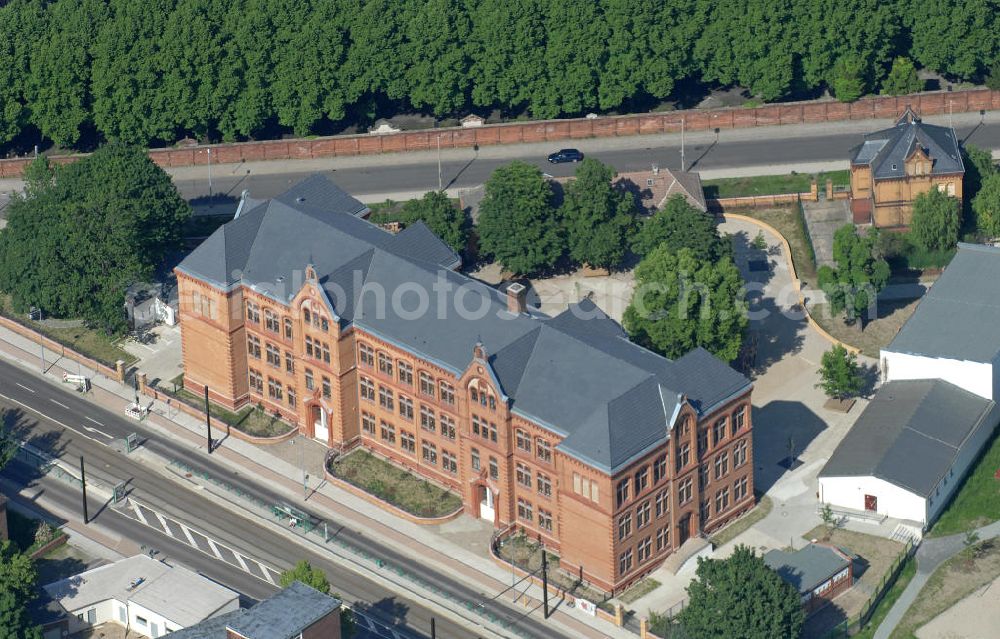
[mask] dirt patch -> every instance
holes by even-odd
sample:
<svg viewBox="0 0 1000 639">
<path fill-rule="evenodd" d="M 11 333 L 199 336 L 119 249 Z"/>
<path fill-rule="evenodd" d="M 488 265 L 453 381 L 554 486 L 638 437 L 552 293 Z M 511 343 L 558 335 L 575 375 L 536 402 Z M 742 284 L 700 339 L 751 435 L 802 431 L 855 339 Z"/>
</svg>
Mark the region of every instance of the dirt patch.
<svg viewBox="0 0 1000 639">
<path fill-rule="evenodd" d="M 841 400 L 837 399 L 829 399 L 824 404 L 824 408 L 838 412 L 845 413 L 845 414 L 849 412 L 856 402 L 856 400 L 850 399 Z"/>
<path fill-rule="evenodd" d="M 905 615 L 904 619 L 892 634 L 891 639 L 902 639 L 912 637 L 916 630 L 950 608 L 956 603 L 1000 575 L 1000 545 L 995 540 L 980 543 L 974 547 L 965 550 L 946 562 L 933 573 Z"/>
<path fill-rule="evenodd" d="M 809 312 L 815 321 L 825 330 L 838 340 L 861 349 L 863 354 L 875 358 L 879 357 L 880 349 L 890 343 L 903 325 L 913 313 L 920 300 L 895 300 L 878 303 L 878 317 L 866 323 L 863 331 L 859 322 L 849 326 L 841 316 L 832 317 L 829 313 L 827 305 L 808 305 Z"/>
<path fill-rule="evenodd" d="M 814 539 L 837 546 L 859 558 L 854 565 L 855 584 L 824 609 L 808 619 L 803 637 L 822 637 L 831 628 L 845 619 L 856 617 L 861 611 L 866 602 L 877 592 L 880 584 L 890 570 L 894 562 L 905 549 L 904 545 L 888 539 L 842 529 L 830 529 L 822 524 L 802 536 L 808 540 Z"/>
</svg>

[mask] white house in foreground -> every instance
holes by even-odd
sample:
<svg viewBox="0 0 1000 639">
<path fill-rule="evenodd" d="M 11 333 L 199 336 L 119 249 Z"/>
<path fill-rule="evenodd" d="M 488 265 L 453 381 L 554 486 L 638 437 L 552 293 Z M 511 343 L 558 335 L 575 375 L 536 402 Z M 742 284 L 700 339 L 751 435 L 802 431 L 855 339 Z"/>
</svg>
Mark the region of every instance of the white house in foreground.
<svg viewBox="0 0 1000 639">
<path fill-rule="evenodd" d="M 60 629 L 71 634 L 108 622 L 115 623 L 141 635 L 156 638 L 225 613 L 239 610 L 239 594 L 183 567 L 171 566 L 143 555 L 136 555 L 47 585 L 43 588 L 50 599 L 68 613 L 68 622 Z"/>
<path fill-rule="evenodd" d="M 939 515 L 992 434 L 1000 418 L 996 401 L 1000 387 L 1000 256 L 1000 248 L 960 243 L 956 256 L 891 343 L 881 354 L 882 386 L 819 474 L 819 501 L 846 510 L 867 511 L 914 522 L 926 529 Z"/>
</svg>

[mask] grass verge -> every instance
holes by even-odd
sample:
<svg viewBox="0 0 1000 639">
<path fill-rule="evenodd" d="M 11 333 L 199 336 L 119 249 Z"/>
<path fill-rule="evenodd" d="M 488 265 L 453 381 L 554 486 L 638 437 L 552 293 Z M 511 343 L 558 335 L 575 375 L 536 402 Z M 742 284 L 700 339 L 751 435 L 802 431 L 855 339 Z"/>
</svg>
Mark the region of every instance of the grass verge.
<svg viewBox="0 0 1000 639">
<path fill-rule="evenodd" d="M 655 579 L 648 577 L 641 580 L 627 589 L 618 598 L 624 605 L 629 605 L 650 593 L 662 584 Z"/>
<path fill-rule="evenodd" d="M 42 520 L 28 517 L 16 511 L 8 509 L 7 514 L 9 537 L 12 542 L 23 554 L 30 555 L 50 541 L 66 535 L 63 531 Z M 39 526 L 44 526 L 48 532 L 42 533 L 38 532 Z"/>
<path fill-rule="evenodd" d="M 503 538 L 498 549 L 498 553 L 501 559 L 516 566 L 522 570 L 540 575 L 541 561 L 541 544 L 522 533 Z M 603 593 L 596 591 L 580 581 L 578 576 L 561 569 L 559 556 L 551 552 L 546 552 L 550 583 L 572 594 L 609 609 L 603 605 L 606 599 Z"/>
<path fill-rule="evenodd" d="M 773 503 L 767 495 L 759 496 L 757 505 L 747 513 L 740 518 L 723 528 L 711 536 L 710 540 L 717 547 L 728 543 L 766 517 L 771 511 L 773 507 Z"/>
<path fill-rule="evenodd" d="M 910 557 L 901 572 L 895 583 L 881 600 L 871 616 L 868 624 L 858 634 L 854 635 L 854 639 L 872 639 L 875 633 L 893 606 L 916 574 L 916 561 Z"/>
<path fill-rule="evenodd" d="M 788 241 L 792 254 L 792 260 L 798 276 L 804 287 L 806 282 L 814 283 L 816 276 L 816 265 L 808 235 L 801 221 L 796 206 L 767 209 L 754 209 L 740 210 L 739 214 L 759 220 L 773 227 Z"/>
<path fill-rule="evenodd" d="M 829 307 L 824 304 L 811 304 L 807 302 L 808 309 L 813 320 L 832 336 L 840 341 L 860 349 L 864 355 L 878 359 L 881 349 L 889 344 L 909 317 L 913 314 L 920 300 L 890 300 L 878 303 L 878 317 L 868 321 L 862 329 L 859 323 L 847 324 L 842 314 L 833 317 L 829 312 Z"/>
<path fill-rule="evenodd" d="M 708 198 L 721 198 L 808 192 L 813 178 L 812 174 L 803 174 L 793 173 L 785 175 L 763 176 L 754 176 L 731 178 L 721 178 L 703 181 L 704 194 Z"/>
<path fill-rule="evenodd" d="M 995 434 L 962 483 L 950 503 L 929 531 L 927 537 L 940 537 L 967 531 L 1000 519 L 1000 480 L 994 478 L 994 474 L 1000 466 L 1000 437 Z"/>
<path fill-rule="evenodd" d="M 463 506 L 460 497 L 364 450 L 357 450 L 330 462 L 328 469 L 333 475 L 398 508 L 414 516 L 425 518 L 434 518 L 452 514 Z"/>
<path fill-rule="evenodd" d="M 293 426 L 255 406 L 248 406 L 235 413 L 211 401 L 209 407 L 211 416 L 248 435 L 256 437 L 276 437 L 287 433 L 292 430 Z M 184 389 L 178 389 L 175 394 L 166 388 L 167 394 L 173 394 L 177 399 L 201 410 L 204 410 L 204 398 Z"/>
</svg>

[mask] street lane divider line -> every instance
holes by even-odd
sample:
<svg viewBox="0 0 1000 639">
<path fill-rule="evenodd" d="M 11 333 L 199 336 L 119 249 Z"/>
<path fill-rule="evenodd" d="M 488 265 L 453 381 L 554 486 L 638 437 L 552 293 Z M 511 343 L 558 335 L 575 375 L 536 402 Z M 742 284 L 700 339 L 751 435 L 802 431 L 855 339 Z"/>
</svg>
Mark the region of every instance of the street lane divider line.
<svg viewBox="0 0 1000 639">
<path fill-rule="evenodd" d="M 70 407 L 69 407 L 62 403 L 54 399 L 50 398 L 49 397 L 49 401 L 67 410 L 71 410 Z"/>
<path fill-rule="evenodd" d="M 24 390 L 25 390 L 31 393 L 36 393 L 36 391 L 30 388 L 19 383 L 15 382 L 16 385 Z"/>
</svg>

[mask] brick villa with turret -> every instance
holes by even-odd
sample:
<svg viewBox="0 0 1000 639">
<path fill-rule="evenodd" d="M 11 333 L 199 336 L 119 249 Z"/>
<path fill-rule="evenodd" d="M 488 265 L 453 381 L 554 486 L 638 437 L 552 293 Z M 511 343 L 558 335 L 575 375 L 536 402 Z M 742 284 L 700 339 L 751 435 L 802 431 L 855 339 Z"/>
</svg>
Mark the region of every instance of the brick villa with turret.
<svg viewBox="0 0 1000 639">
<path fill-rule="evenodd" d="M 177 266 L 185 389 L 200 393 L 207 385 L 212 401 L 233 409 L 256 403 L 296 425 L 300 433 L 341 451 L 363 446 L 459 494 L 469 515 L 488 519 L 499 529 L 517 526 L 559 554 L 562 567 L 609 591 L 619 590 L 647 574 L 689 539 L 716 529 L 754 506 L 750 381 L 701 348 L 672 362 L 630 342 L 620 326 L 586 299 L 553 318 L 526 306 L 524 287 L 514 284 L 501 291 L 457 272 L 460 259 L 421 222 L 394 235 L 364 220 L 368 209 L 323 177 L 315 175 L 274 199 L 244 205 L 237 217 L 219 229 Z"/>
</svg>

